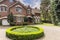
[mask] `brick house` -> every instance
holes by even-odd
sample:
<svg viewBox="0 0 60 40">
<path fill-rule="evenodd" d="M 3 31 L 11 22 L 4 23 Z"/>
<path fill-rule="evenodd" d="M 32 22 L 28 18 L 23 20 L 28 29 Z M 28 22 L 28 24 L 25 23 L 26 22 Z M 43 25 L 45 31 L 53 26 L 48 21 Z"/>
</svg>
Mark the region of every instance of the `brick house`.
<svg viewBox="0 0 60 40">
<path fill-rule="evenodd" d="M 40 10 L 36 8 L 32 9 L 32 14 L 35 16 L 33 16 L 35 20 L 34 19 L 34 23 L 40 23 L 40 19 L 41 13 L 40 15 Z"/>
<path fill-rule="evenodd" d="M 2 25 L 9 25 L 8 20 L 7 22 L 7 17 L 9 13 L 12 13 L 13 14 L 15 18 L 14 19 L 16 20 L 13 20 L 17 23 L 15 24 L 23 24 L 24 22 L 24 18 L 25 16 L 30 17 L 32 16 L 32 9 L 29 5 L 28 7 L 24 6 L 25 5 L 20 2 L 16 0 L 0 0 L 0 20 L 2 20 Z"/>
</svg>

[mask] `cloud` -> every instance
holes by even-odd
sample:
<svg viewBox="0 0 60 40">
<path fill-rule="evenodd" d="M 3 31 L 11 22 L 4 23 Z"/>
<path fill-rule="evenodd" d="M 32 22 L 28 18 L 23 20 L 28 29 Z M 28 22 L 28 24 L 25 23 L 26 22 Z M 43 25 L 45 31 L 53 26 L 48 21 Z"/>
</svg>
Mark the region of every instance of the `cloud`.
<svg viewBox="0 0 60 40">
<path fill-rule="evenodd" d="M 37 7 L 38 9 L 40 6 L 40 0 L 21 0 L 19 1 L 25 5 L 29 5 L 33 8 Z"/>
</svg>

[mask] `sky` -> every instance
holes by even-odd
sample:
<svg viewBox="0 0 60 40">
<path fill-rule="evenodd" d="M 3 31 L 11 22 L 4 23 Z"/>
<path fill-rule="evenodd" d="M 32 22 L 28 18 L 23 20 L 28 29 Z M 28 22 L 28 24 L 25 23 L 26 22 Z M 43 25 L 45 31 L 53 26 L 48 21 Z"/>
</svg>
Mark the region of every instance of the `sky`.
<svg viewBox="0 0 60 40">
<path fill-rule="evenodd" d="M 40 0 L 19 0 L 20 2 L 27 6 L 29 5 L 33 8 L 37 7 L 39 10 L 40 4 Z"/>
</svg>

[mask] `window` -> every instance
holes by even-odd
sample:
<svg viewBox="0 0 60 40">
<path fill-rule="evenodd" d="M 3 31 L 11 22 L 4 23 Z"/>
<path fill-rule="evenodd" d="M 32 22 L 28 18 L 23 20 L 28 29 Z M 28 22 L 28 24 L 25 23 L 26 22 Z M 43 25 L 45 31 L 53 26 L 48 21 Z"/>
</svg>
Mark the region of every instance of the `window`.
<svg viewBox="0 0 60 40">
<path fill-rule="evenodd" d="M 22 18 L 21 17 L 17 17 L 17 22 L 21 22 L 22 20 Z"/>
<path fill-rule="evenodd" d="M 16 11 L 18 12 L 22 12 L 22 8 L 18 7 L 16 7 Z"/>
<path fill-rule="evenodd" d="M 30 14 L 30 9 L 29 10 L 28 8 L 27 13 Z"/>
<path fill-rule="evenodd" d="M 13 2 L 13 0 L 9 0 L 9 2 Z"/>
<path fill-rule="evenodd" d="M 3 6 L 0 6 L 0 12 L 5 11 L 7 11 L 7 7 Z"/>
</svg>

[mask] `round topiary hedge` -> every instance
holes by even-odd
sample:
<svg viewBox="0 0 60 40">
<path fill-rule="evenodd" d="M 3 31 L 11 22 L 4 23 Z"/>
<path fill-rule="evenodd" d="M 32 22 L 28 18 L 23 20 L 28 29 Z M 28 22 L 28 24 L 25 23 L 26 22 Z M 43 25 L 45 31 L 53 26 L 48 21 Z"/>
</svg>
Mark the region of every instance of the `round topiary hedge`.
<svg viewBox="0 0 60 40">
<path fill-rule="evenodd" d="M 18 27 L 13 27 L 6 30 L 6 36 L 11 39 L 14 40 L 31 40 L 39 38 L 43 36 L 44 34 L 44 30 L 42 28 L 30 26 L 25 26 L 27 27 L 21 26 L 16 26 Z M 30 29 L 31 29 L 31 30 L 30 31 Z"/>
</svg>

